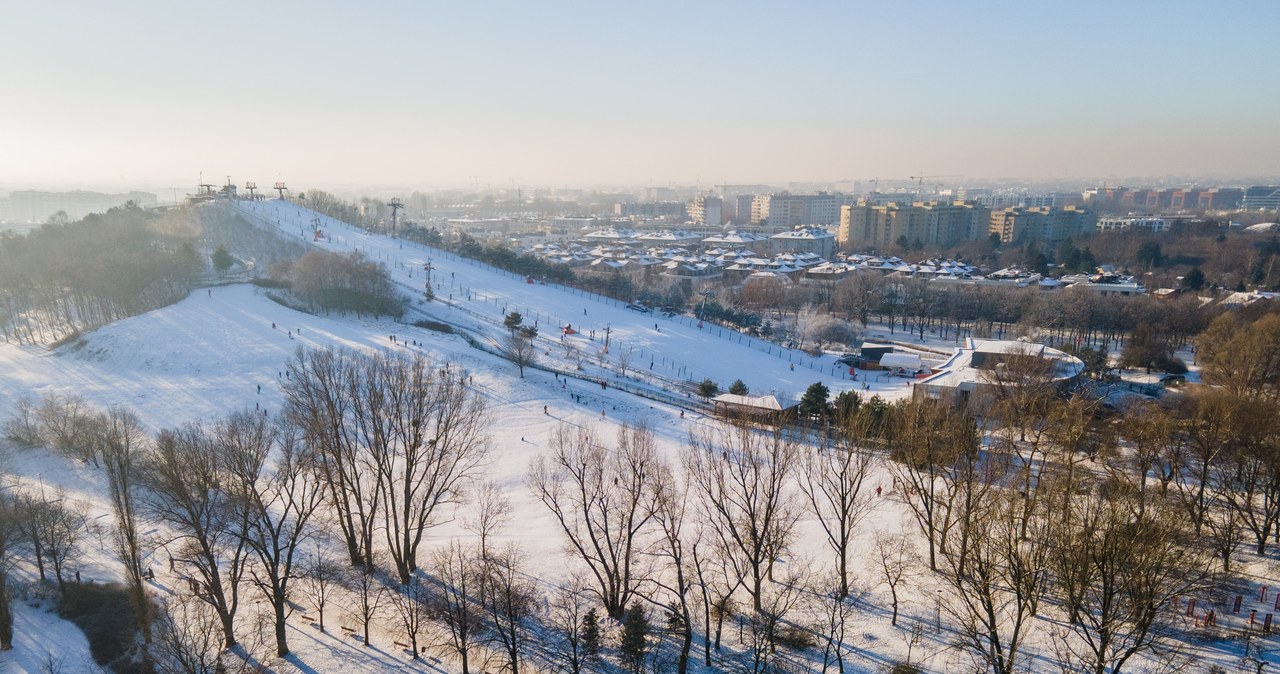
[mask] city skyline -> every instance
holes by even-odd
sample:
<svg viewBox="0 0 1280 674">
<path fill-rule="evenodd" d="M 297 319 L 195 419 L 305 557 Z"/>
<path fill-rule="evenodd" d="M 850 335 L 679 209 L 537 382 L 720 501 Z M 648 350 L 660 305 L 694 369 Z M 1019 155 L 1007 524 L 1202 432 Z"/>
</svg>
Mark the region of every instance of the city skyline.
<svg viewBox="0 0 1280 674">
<path fill-rule="evenodd" d="M 775 183 L 939 176 L 939 182 L 999 177 L 1062 181 L 1101 176 L 1274 176 L 1280 173 L 1280 127 L 1273 120 L 1280 93 L 1265 86 L 1280 74 L 1280 61 L 1266 57 L 1268 32 L 1280 16 L 1276 3 L 1167 2 L 1156 8 L 1086 1 L 1051 7 L 989 2 L 961 13 L 945 3 L 920 2 L 892 7 L 859 3 L 642 5 L 390 3 L 359 12 L 334 3 L 155 7 L 145 3 L 69 3 L 54 7 L 25 4 L 0 29 L 0 76 L 10 104 L 0 110 L 0 183 L 16 185 L 188 185 L 200 173 L 216 184 L 227 174 L 265 184 L 282 179 L 293 185 L 487 185 Z"/>
</svg>

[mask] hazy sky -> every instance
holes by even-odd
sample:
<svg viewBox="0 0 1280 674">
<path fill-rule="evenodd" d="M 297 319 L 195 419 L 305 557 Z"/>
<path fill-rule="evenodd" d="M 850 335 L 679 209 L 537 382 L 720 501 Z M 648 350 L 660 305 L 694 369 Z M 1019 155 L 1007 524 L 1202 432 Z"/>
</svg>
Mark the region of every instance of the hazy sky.
<svg viewBox="0 0 1280 674">
<path fill-rule="evenodd" d="M 917 174 L 1033 178 L 1186 174 L 1279 175 L 1280 167 L 1280 2 L 1077 1 L 677 2 L 486 2 L 116 2 L 7 2 L 0 24 L 0 184 L 195 184 L 197 177 L 311 185 L 580 184 L 659 184 L 863 179 Z"/>
</svg>

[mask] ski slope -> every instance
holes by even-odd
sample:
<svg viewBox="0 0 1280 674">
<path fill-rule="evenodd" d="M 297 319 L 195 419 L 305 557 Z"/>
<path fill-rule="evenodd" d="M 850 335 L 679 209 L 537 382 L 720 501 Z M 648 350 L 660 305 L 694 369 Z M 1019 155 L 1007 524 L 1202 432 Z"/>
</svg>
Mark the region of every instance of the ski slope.
<svg viewBox="0 0 1280 674">
<path fill-rule="evenodd" d="M 454 362 L 472 377 L 491 412 L 490 454 L 484 477 L 501 485 L 516 514 L 494 543 L 516 542 L 524 553 L 528 571 L 544 590 L 564 581 L 579 567 L 565 551 L 557 524 L 524 485 L 529 460 L 548 448 L 550 435 L 562 424 L 589 426 L 609 440 L 621 422 L 644 422 L 654 430 L 659 451 L 672 460 L 691 433 L 712 423 L 688 394 L 687 382 L 709 377 L 724 386 L 740 377 L 756 392 L 776 391 L 794 396 L 817 380 L 837 391 L 864 385 L 831 368 L 831 356 L 814 359 L 726 332 L 722 335 L 684 321 L 628 311 L 615 302 L 548 285 L 529 285 L 519 278 L 436 251 L 370 235 L 327 220 L 328 239 L 312 244 L 338 253 L 356 249 L 384 262 L 407 292 L 421 292 L 426 262 L 431 262 L 437 302 L 414 301 L 409 319 L 444 320 L 489 346 L 501 340 L 503 309 L 519 311 L 541 327 L 541 368 L 527 368 L 523 379 L 513 364 L 462 339 L 387 319 L 310 315 L 283 306 L 252 285 L 232 285 L 197 291 L 177 304 L 101 328 L 57 349 L 0 344 L 0 418 L 7 418 L 17 397 L 75 393 L 98 407 L 127 406 L 153 431 L 197 420 L 210 421 L 235 410 L 256 408 L 273 417 L 280 410 L 282 366 L 300 348 L 341 347 L 418 353 L 436 362 Z M 876 530 L 896 531 L 909 523 L 903 507 L 889 496 L 892 481 L 879 465 L 869 483 L 887 492 L 860 530 L 853 567 L 859 600 L 847 642 L 857 657 L 848 672 L 876 672 L 907 654 L 909 631 L 889 626 L 888 596 L 866 554 Z M 335 629 L 324 635 L 301 620 L 301 611 L 289 621 L 289 638 L 295 654 L 270 666 L 276 672 L 456 671 L 446 662 L 412 662 L 392 644 L 400 636 L 394 618 L 382 618 L 367 650 Z M 19 634 L 15 650 L 0 654 L 0 672 L 42 672 L 50 650 L 73 672 L 89 659 L 87 642 L 75 627 L 37 608 L 16 602 Z M 68 497 L 86 503 L 91 519 L 107 528 L 111 522 L 101 472 L 36 448 L 7 448 L 2 468 L 20 482 L 65 488 Z M 309 241 L 307 226 L 315 215 L 284 202 L 258 202 L 240 206 L 260 222 Z M 965 660 L 948 642 L 955 635 L 926 629 L 912 656 L 939 672 L 963 667 Z M 931 581 L 913 582 L 902 592 L 902 623 L 934 626 L 938 587 Z M 809 565 L 815 576 L 827 572 L 829 557 L 816 522 L 803 520 L 790 564 Z M 80 568 L 88 580 L 118 580 L 118 565 L 105 545 L 86 545 Z M 602 330 L 610 327 L 610 354 L 586 358 L 580 371 L 552 327 L 568 322 L 582 332 L 579 349 L 594 354 L 603 346 Z M 454 538 L 474 538 L 463 525 L 468 513 L 464 507 L 430 532 L 422 554 Z M 161 597 L 181 581 L 168 571 L 163 547 L 152 546 L 147 562 L 157 574 L 150 591 Z M 870 391 L 894 399 L 910 392 L 902 380 L 869 383 Z M 1239 651 L 1224 649 L 1204 653 L 1204 662 L 1236 663 Z M 629 347 L 638 356 L 625 376 L 618 372 L 615 354 Z M 163 541 L 164 531 L 149 530 L 149 541 Z M 29 579 L 33 571 L 23 566 L 16 576 Z M 327 623 L 342 623 L 340 607 Z M 251 607 L 255 590 L 245 588 Z"/>
</svg>

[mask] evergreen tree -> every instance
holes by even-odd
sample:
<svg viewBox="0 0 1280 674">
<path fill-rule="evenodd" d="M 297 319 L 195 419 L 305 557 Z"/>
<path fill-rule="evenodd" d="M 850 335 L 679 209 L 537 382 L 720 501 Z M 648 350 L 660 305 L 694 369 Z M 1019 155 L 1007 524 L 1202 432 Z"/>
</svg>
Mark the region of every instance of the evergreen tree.
<svg viewBox="0 0 1280 674">
<path fill-rule="evenodd" d="M 800 401 L 799 410 L 802 415 L 823 418 L 829 415 L 829 389 L 820 382 L 816 382 L 807 388 Z"/>
<path fill-rule="evenodd" d="M 1199 291 L 1205 286 L 1205 275 L 1199 267 L 1194 267 L 1182 278 L 1182 286 L 1193 291 Z"/>
<path fill-rule="evenodd" d="M 832 405 L 834 414 L 838 420 L 847 420 L 857 413 L 861 403 L 861 398 L 856 392 L 846 390 L 838 394 L 835 398 Z"/>
<path fill-rule="evenodd" d="M 1138 264 L 1149 268 L 1153 268 L 1163 266 L 1164 258 L 1160 245 L 1153 241 L 1147 241 L 1140 246 L 1135 255 L 1135 260 Z"/>
<path fill-rule="evenodd" d="M 229 270 L 234 262 L 234 258 L 229 253 L 224 246 L 219 245 L 211 256 L 212 264 L 219 273 L 224 273 Z"/>
<path fill-rule="evenodd" d="M 592 608 L 586 614 L 583 619 L 582 634 L 582 643 L 584 656 L 589 659 L 594 659 L 599 657 L 601 642 L 601 636 L 598 613 L 596 609 Z"/>
<path fill-rule="evenodd" d="M 728 390 L 729 394 L 740 395 L 744 396 L 749 394 L 748 386 L 740 379 L 736 379 L 730 386 Z"/>
<path fill-rule="evenodd" d="M 719 388 L 715 381 L 708 378 L 703 380 L 698 386 L 698 394 L 706 400 L 719 394 Z"/>
<path fill-rule="evenodd" d="M 513 331 L 522 326 L 523 322 L 523 316 L 518 312 L 513 311 L 504 317 L 504 326 Z"/>
<path fill-rule="evenodd" d="M 623 619 L 623 628 L 619 651 L 624 668 L 633 674 L 640 674 L 643 670 L 643 666 L 647 650 L 647 636 L 649 632 L 649 621 L 643 606 L 634 601 L 627 610 Z"/>
</svg>

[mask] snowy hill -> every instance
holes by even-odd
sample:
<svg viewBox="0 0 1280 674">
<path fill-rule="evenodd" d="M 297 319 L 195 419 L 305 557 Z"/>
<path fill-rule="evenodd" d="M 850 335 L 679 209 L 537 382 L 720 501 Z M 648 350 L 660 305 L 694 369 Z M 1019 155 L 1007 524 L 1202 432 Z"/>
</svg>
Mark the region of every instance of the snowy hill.
<svg viewBox="0 0 1280 674">
<path fill-rule="evenodd" d="M 359 251 L 383 261 L 407 294 L 420 299 L 429 263 L 437 301 L 414 300 L 406 322 L 301 314 L 268 298 L 267 291 L 239 284 L 194 292 L 184 302 L 119 322 L 52 351 L 0 344 L 0 418 L 8 418 L 14 400 L 56 393 L 80 395 L 98 407 L 130 407 L 153 432 L 195 420 L 210 420 L 239 409 L 279 412 L 284 365 L 299 348 L 342 346 L 363 350 L 413 351 L 437 362 L 455 362 L 471 377 L 498 421 L 491 430 L 492 450 L 485 477 L 499 484 L 514 506 L 515 521 L 498 535 L 500 542 L 517 542 L 527 559 L 529 573 L 546 589 L 565 580 L 574 568 L 555 521 L 524 485 L 530 459 L 546 449 L 550 435 L 562 424 L 595 427 L 601 437 L 611 437 L 620 422 L 644 421 L 654 430 L 660 453 L 673 457 L 692 431 L 711 424 L 687 388 L 705 377 L 724 385 L 741 377 L 755 393 L 776 392 L 795 397 L 809 385 L 820 380 L 835 392 L 856 387 L 863 394 L 878 393 L 890 399 L 906 395 L 911 390 L 902 380 L 872 382 L 868 393 L 828 356 L 811 358 L 709 325 L 700 328 L 689 319 L 628 311 L 620 303 L 555 286 L 537 284 L 452 255 L 357 231 L 325 218 L 322 226 L 327 238 L 313 242 L 311 219 L 321 217 L 283 201 L 245 203 L 238 207 L 261 225 L 332 252 Z M 887 590 L 877 585 L 877 571 L 861 558 L 852 565 L 857 570 L 857 612 L 846 639 L 855 659 L 848 671 L 876 671 L 909 652 L 939 671 L 965 663 L 947 643 L 954 635 L 917 633 L 889 627 Z M 336 630 L 320 634 L 297 614 L 290 620 L 289 638 L 296 652 L 271 670 L 280 672 L 453 671 L 446 662 L 410 661 L 393 645 L 397 632 L 393 618 L 372 634 L 374 648 L 366 649 Z M 44 649 L 56 651 L 71 672 L 88 659 L 87 643 L 72 625 L 18 602 L 20 637 L 15 651 L 0 653 L 0 672 L 41 671 L 47 664 Z M 93 519 L 110 521 L 101 473 L 43 450 L 10 448 L 2 466 L 21 482 L 64 487 L 70 496 L 88 502 Z M 493 347 L 505 335 L 502 310 L 522 312 L 528 323 L 538 322 L 540 363 L 520 377 L 514 365 L 462 337 L 426 330 L 408 324 L 421 318 L 446 322 L 485 347 Z M 885 497 L 860 530 L 857 549 L 861 556 L 877 530 L 897 531 L 908 520 L 902 505 Z M 903 622 L 933 625 L 937 599 L 934 585 L 903 589 Z M 118 566 L 107 550 L 89 545 L 81 565 L 89 579 L 117 578 Z M 825 552 L 820 532 L 814 522 L 802 522 L 794 565 Z M 168 593 L 178 582 L 155 547 L 147 561 L 156 572 L 152 593 Z M 474 538 L 457 519 L 429 531 L 427 547 L 437 547 L 454 537 Z M 868 479 L 888 492 L 892 481 L 881 466 Z M 555 327 L 571 323 L 578 334 L 562 338 Z M 1230 663 L 1238 654 L 1221 650 L 1213 657 Z M 606 328 L 610 339 L 609 354 L 601 354 Z M 629 367 L 620 368 L 619 353 L 629 353 Z"/>
</svg>

